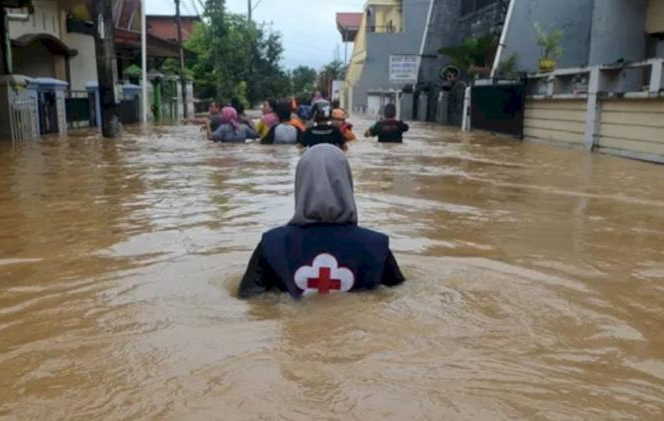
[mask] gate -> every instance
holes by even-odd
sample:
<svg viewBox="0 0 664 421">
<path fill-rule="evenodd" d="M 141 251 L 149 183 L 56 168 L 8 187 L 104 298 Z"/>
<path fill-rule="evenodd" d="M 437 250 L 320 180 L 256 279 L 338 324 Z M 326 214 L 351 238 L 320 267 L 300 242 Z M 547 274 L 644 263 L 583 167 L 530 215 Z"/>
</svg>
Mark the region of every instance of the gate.
<svg viewBox="0 0 664 421">
<path fill-rule="evenodd" d="M 73 129 L 85 127 L 92 127 L 96 125 L 96 110 L 95 101 L 91 100 L 92 94 L 89 94 L 88 91 L 67 91 L 65 96 L 66 118 L 68 128 Z"/>
<path fill-rule="evenodd" d="M 8 103 L 11 137 L 14 145 L 21 143 L 25 141 L 34 139 L 38 136 L 37 121 L 37 102 L 35 98 L 28 95 L 10 90 L 10 94 L 8 97 Z"/>
<path fill-rule="evenodd" d="M 526 89 L 525 83 L 513 82 L 488 85 L 472 86 L 471 123 L 473 129 L 478 129 L 510 135 L 523 139 Z"/>
<path fill-rule="evenodd" d="M 118 108 L 118 112 L 120 121 L 125 125 L 138 123 L 140 120 L 140 97 L 137 95 L 132 97 L 123 99 L 120 104 Z"/>
<path fill-rule="evenodd" d="M 457 127 L 461 127 L 463 119 L 463 112 L 465 92 L 467 86 L 465 82 L 457 81 L 452 85 L 448 94 L 447 115 L 447 124 Z"/>
</svg>

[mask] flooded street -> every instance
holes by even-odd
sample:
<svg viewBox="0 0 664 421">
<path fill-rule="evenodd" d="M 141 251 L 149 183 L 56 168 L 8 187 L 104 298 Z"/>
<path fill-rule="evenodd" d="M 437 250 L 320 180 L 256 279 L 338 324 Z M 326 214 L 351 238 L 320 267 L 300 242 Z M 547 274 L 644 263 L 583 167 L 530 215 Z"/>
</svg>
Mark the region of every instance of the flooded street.
<svg viewBox="0 0 664 421">
<path fill-rule="evenodd" d="M 289 146 L 215 145 L 203 139 L 197 127 L 132 129 L 119 141 L 105 141 L 86 131 L 13 148 L 5 143 L 0 152 L 0 419 L 107 420 L 161 419 L 174 420 L 662 420 L 664 414 L 664 166 L 480 135 L 465 135 L 449 129 L 416 123 L 404 145 L 381 145 L 365 139 L 354 145 L 348 155 L 354 171 L 361 225 L 388 233 L 408 282 L 399 288 L 295 302 L 286 296 L 273 295 L 246 302 L 233 296 L 261 232 L 287 222 L 293 211 L 293 178 L 300 151 Z M 362 133 L 370 121 L 355 118 L 357 133 Z"/>
</svg>

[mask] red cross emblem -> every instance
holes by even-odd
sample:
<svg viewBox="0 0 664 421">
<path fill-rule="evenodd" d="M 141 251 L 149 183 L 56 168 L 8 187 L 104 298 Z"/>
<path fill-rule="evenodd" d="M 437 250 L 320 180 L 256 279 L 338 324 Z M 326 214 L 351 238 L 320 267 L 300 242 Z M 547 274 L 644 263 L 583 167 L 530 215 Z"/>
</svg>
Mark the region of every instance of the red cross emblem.
<svg viewBox="0 0 664 421">
<path fill-rule="evenodd" d="M 336 258 L 330 254 L 325 253 L 317 256 L 314 260 L 311 266 L 303 266 L 298 269 L 295 274 L 295 282 L 299 289 L 303 290 L 303 295 L 309 295 L 314 293 L 318 293 L 322 295 L 327 295 L 333 292 L 347 292 L 354 286 L 355 277 L 352 271 L 344 267 L 340 267 Z"/>
<path fill-rule="evenodd" d="M 327 267 L 321 267 L 319 270 L 319 274 L 318 278 L 308 278 L 307 288 L 312 289 L 317 289 L 320 294 L 329 294 L 331 290 L 341 290 L 341 280 L 331 278 L 331 268 Z"/>
</svg>

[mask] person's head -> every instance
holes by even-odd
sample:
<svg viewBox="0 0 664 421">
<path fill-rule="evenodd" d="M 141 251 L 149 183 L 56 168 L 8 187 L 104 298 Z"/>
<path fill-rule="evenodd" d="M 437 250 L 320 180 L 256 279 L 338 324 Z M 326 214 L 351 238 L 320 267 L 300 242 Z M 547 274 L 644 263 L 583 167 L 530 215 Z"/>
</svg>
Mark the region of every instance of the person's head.
<svg viewBox="0 0 664 421">
<path fill-rule="evenodd" d="M 351 168 L 345 155 L 338 147 L 328 144 L 321 144 L 313 147 L 304 154 L 297 165 L 295 185 L 295 215 L 289 224 L 303 226 L 320 223 L 337 224 L 357 224 L 358 218 L 356 205 L 353 192 L 353 182 Z"/>
<path fill-rule="evenodd" d="M 277 105 L 276 100 L 270 99 L 265 101 L 264 101 L 262 105 L 262 113 L 264 114 L 274 113 Z"/>
<path fill-rule="evenodd" d="M 340 107 L 340 101 L 337 99 L 336 99 L 331 102 L 333 109 L 341 108 Z"/>
<path fill-rule="evenodd" d="M 342 127 L 345 122 L 346 116 L 346 115 L 343 109 L 339 108 L 335 108 L 332 112 L 331 119 L 332 124 L 338 128 Z"/>
<path fill-rule="evenodd" d="M 291 116 L 292 110 L 291 112 L 292 104 L 287 100 L 281 100 L 277 105 L 275 111 L 278 117 L 280 122 L 286 122 L 291 120 Z"/>
<path fill-rule="evenodd" d="M 396 106 L 393 104 L 387 104 L 384 109 L 384 117 L 387 119 L 394 119 L 396 116 Z"/>
<path fill-rule="evenodd" d="M 225 124 L 231 124 L 236 127 L 239 125 L 238 122 L 238 116 L 237 112 L 234 107 L 227 106 L 222 109 L 221 114 L 223 120 Z"/>
<path fill-rule="evenodd" d="M 332 116 L 332 109 L 330 105 L 325 103 L 316 104 L 313 117 L 315 122 L 318 124 L 322 124 L 326 123 L 330 121 Z"/>
<path fill-rule="evenodd" d="M 220 107 L 218 103 L 216 102 L 212 102 L 209 107 L 209 112 L 211 115 L 214 114 L 218 114 L 220 111 Z"/>
</svg>

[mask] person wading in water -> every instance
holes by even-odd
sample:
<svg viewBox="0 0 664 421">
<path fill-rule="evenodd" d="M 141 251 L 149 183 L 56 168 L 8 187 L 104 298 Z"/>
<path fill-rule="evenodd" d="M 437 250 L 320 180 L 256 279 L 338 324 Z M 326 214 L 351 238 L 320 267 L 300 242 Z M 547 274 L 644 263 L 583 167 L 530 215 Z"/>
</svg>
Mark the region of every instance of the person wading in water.
<svg viewBox="0 0 664 421">
<path fill-rule="evenodd" d="M 297 299 L 303 296 L 375 289 L 382 285 L 392 287 L 403 283 L 405 279 L 389 247 L 389 236 L 359 227 L 350 166 L 344 153 L 334 146 L 325 144 L 313 147 L 304 154 L 297 166 L 295 186 L 295 214 L 288 225 L 267 232 L 254 252 L 239 287 L 238 297 L 248 298 L 270 291 L 288 292 L 293 297 Z"/>
<path fill-rule="evenodd" d="M 386 104 L 384 111 L 385 118 L 379 121 L 366 131 L 365 137 L 373 137 L 378 136 L 378 142 L 383 143 L 403 143 L 403 134 L 409 130 L 409 126 L 402 121 L 396 119 L 396 106 L 393 104 Z"/>
<path fill-rule="evenodd" d="M 330 105 L 316 107 L 314 113 L 315 125 L 307 130 L 302 136 L 299 142 L 303 147 L 311 147 L 316 145 L 325 143 L 334 145 L 345 151 L 347 148 L 346 141 L 339 128 L 335 127 L 331 122 L 332 114 L 331 116 L 332 110 Z"/>
</svg>

